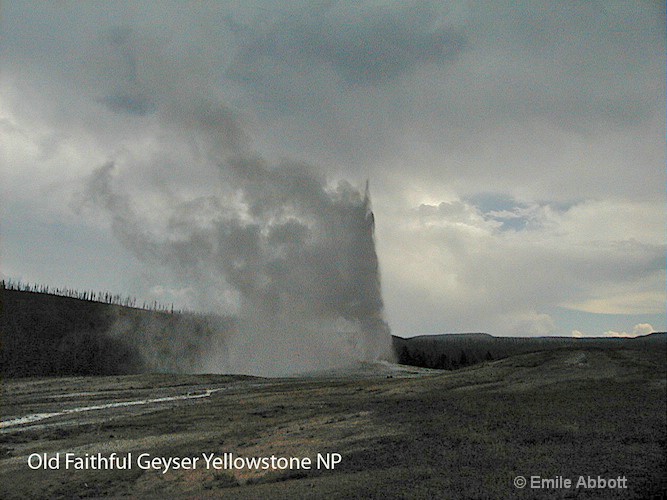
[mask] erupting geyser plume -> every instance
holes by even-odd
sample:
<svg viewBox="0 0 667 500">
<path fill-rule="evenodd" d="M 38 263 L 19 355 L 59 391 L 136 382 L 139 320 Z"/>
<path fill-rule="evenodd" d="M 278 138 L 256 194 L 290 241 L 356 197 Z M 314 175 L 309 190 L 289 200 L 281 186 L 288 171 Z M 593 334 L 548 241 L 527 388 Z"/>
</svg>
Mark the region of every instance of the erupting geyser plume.
<svg viewBox="0 0 667 500">
<path fill-rule="evenodd" d="M 273 167 L 251 151 L 235 116 L 225 106 L 201 105 L 188 107 L 172 105 L 156 113 L 162 150 L 156 157 L 133 164 L 136 155 L 121 155 L 96 170 L 86 183 L 85 200 L 89 206 L 102 207 L 111 217 L 113 233 L 142 261 L 168 269 L 177 280 L 196 291 L 200 306 L 237 317 L 235 332 L 222 332 L 197 370 L 275 375 L 346 365 L 358 360 L 373 360 L 390 355 L 390 330 L 383 318 L 383 306 L 374 236 L 374 219 L 368 194 L 342 180 L 333 186 L 311 166 L 285 161 Z M 205 194 L 179 191 L 178 180 L 171 181 L 170 173 L 182 175 L 185 167 L 168 157 L 175 141 L 169 138 L 188 136 L 188 146 L 178 151 L 179 160 L 187 162 L 186 175 L 206 174 Z M 141 195 L 134 192 L 127 173 L 145 167 L 148 173 L 141 176 Z"/>
</svg>

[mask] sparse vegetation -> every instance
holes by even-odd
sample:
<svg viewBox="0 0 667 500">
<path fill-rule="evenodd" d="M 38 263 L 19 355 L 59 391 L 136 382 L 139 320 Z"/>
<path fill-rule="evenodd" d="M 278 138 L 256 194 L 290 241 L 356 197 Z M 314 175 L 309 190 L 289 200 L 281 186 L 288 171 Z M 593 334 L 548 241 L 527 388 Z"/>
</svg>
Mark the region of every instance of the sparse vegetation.
<svg viewBox="0 0 667 500">
<path fill-rule="evenodd" d="M 58 375 L 98 375 L 148 371 L 177 372 L 187 369 L 208 346 L 211 334 L 235 327 L 230 319 L 140 309 L 99 301 L 99 295 L 54 295 L 49 288 L 2 288 L 2 327 L 3 419 L 70 408 L 222 388 L 210 397 L 143 407 L 79 413 L 0 433 L 0 491 L 2 498 L 111 496 L 172 497 L 224 496 L 235 498 L 375 497 L 428 498 L 550 498 L 561 493 L 576 493 L 588 498 L 663 498 L 667 493 L 664 477 L 667 421 L 665 333 L 634 339 L 573 339 L 497 338 L 484 334 L 448 335 L 393 340 L 399 360 L 406 364 L 457 371 L 444 372 L 409 370 L 378 376 L 268 380 L 206 375 L 146 375 L 66 378 Z M 77 450 L 81 453 L 107 452 L 111 441 L 116 452 L 147 452 L 157 456 L 190 456 L 202 453 L 234 452 L 246 456 L 282 455 L 307 456 L 329 452 L 341 453 L 343 461 L 336 470 L 258 473 L 200 470 L 188 475 L 178 471 L 164 475 L 141 470 L 67 471 L 28 470 L 25 459 L 30 453 Z M 560 492 L 514 488 L 513 476 L 530 475 L 576 477 L 581 474 L 626 475 L 629 490 Z"/>
<path fill-rule="evenodd" d="M 177 313 L 185 313 L 194 314 L 193 312 L 180 309 L 174 309 L 174 304 L 166 305 L 156 301 L 148 302 L 144 301 L 139 307 L 136 297 L 124 296 L 106 291 L 80 290 L 64 287 L 55 287 L 34 283 L 24 283 L 19 280 L 5 279 L 0 281 L 0 291 L 9 290 L 59 296 L 100 303 L 152 311 L 167 312 L 172 314 Z"/>
<path fill-rule="evenodd" d="M 88 412 L 0 434 L 0 496 L 7 499 L 33 497 L 92 497 L 247 498 L 490 498 L 565 498 L 636 499 L 663 498 L 667 491 L 664 474 L 667 424 L 665 361 L 662 351 L 619 349 L 564 349 L 524 354 L 455 371 L 387 378 L 382 374 L 369 378 L 245 379 L 238 377 L 163 375 L 8 380 L 4 387 L 4 415 L 20 415 L 57 408 L 144 397 L 161 393 L 200 391 L 208 387 L 226 388 L 210 398 L 143 409 L 141 413 L 120 409 L 102 415 Z M 57 450 L 93 453 L 144 453 L 166 457 L 231 452 L 240 456 L 309 456 L 329 452 L 341 453 L 344 461 L 334 470 L 248 472 L 216 470 L 172 471 L 165 474 L 142 470 L 30 471 L 25 458 L 34 451 L 52 453 Z M 627 490 L 520 490 L 511 482 L 516 475 L 577 478 L 581 475 L 627 476 Z"/>
<path fill-rule="evenodd" d="M 233 323 L 229 318 L 156 310 L 146 310 L 93 300 L 84 294 L 72 293 L 75 297 L 47 293 L 43 287 L 23 290 L 5 288 L 1 290 L 0 303 L 2 331 L 0 357 L 0 373 L 7 377 L 28 376 L 128 374 L 156 371 L 178 373 L 192 370 L 209 346 L 212 336 L 233 329 Z"/>
</svg>

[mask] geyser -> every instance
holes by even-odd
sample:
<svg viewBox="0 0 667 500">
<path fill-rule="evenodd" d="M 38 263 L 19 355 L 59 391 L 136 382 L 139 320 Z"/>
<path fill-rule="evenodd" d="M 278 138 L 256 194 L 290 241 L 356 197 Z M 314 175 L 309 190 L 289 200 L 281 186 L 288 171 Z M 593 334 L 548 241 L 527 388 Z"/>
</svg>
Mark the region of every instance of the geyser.
<svg viewBox="0 0 667 500">
<path fill-rule="evenodd" d="M 388 326 L 384 320 L 378 261 L 374 239 L 374 221 L 367 184 L 365 192 L 342 180 L 332 185 L 310 165 L 287 161 L 272 166 L 247 148 L 247 139 L 232 112 L 220 105 L 186 106 L 163 107 L 154 118 L 159 127 L 159 143 L 163 149 L 152 158 L 133 164 L 138 154 L 126 153 L 96 169 L 87 180 L 84 198 L 88 206 L 100 207 L 111 216 L 112 232 L 145 264 L 170 270 L 174 278 L 197 293 L 199 306 L 237 317 L 235 333 L 222 332 L 199 367 L 192 370 L 277 375 L 346 365 L 358 360 L 372 360 L 389 356 L 391 339 Z M 204 193 L 194 194 L 178 187 L 185 175 L 208 175 Z M 144 168 L 139 193 L 131 178 Z M 174 151 L 184 135 L 188 137 L 187 146 Z"/>
</svg>

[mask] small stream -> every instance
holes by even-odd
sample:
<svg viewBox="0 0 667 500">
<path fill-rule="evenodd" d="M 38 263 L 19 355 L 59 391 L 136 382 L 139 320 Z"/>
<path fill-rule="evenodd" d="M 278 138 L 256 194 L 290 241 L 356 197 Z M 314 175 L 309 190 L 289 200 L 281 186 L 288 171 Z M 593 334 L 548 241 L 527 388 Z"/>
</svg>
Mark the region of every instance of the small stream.
<svg viewBox="0 0 667 500">
<path fill-rule="evenodd" d="M 214 393 L 223 389 L 219 388 L 217 389 L 208 389 L 204 392 L 199 394 L 189 394 L 148 399 L 110 403 L 68 409 L 56 412 L 44 413 L 37 413 L 7 420 L 0 421 L 0 430 L 12 427 L 28 424 L 47 419 L 59 416 L 83 412 L 141 405 L 174 401 L 194 399 L 210 397 Z"/>
</svg>

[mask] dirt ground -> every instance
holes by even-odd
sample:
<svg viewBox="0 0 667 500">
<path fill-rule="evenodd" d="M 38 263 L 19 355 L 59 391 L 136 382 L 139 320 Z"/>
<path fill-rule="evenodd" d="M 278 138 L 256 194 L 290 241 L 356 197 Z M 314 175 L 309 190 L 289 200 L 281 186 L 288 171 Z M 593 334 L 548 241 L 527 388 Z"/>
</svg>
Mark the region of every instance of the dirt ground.
<svg viewBox="0 0 667 500">
<path fill-rule="evenodd" d="M 610 498 L 662 498 L 667 492 L 664 476 L 666 440 L 667 363 L 663 352 L 587 349 L 526 354 L 447 373 L 385 364 L 367 365 L 351 371 L 301 378 L 279 379 L 213 375 L 160 375 L 11 379 L 3 381 L 0 433 L 0 498 L 155 497 L 294 498 Z M 243 459 L 293 459 L 291 468 L 221 466 L 224 457 Z M 105 468 L 84 458 L 113 455 L 120 460 Z M 218 469 L 206 461 L 205 456 L 221 460 Z M 124 457 L 130 467 L 121 467 Z M 163 471 L 170 458 L 171 469 Z"/>
</svg>

